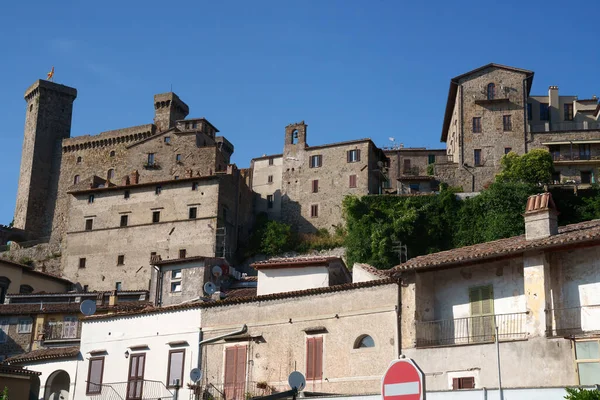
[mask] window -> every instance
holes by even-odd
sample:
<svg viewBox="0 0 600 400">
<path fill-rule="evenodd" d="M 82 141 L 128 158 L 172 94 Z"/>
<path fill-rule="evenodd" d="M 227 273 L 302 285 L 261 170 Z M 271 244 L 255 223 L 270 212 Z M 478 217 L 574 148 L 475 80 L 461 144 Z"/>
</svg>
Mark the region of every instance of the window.
<svg viewBox="0 0 600 400">
<path fill-rule="evenodd" d="M 79 267 L 80 269 L 85 268 L 86 268 L 86 258 L 80 258 L 79 261 Z"/>
<path fill-rule="evenodd" d="M 574 110 L 572 102 L 571 104 L 564 104 L 564 120 L 567 121 L 572 121 L 573 119 L 573 112 Z"/>
<path fill-rule="evenodd" d="M 171 138 L 169 136 L 165 136 L 164 139 L 164 143 L 166 144 L 170 144 L 171 142 Z"/>
<path fill-rule="evenodd" d="M 360 160 L 360 151 L 359 149 L 355 149 L 353 150 L 349 150 L 347 153 L 347 161 L 348 163 L 355 162 L 359 162 Z"/>
<path fill-rule="evenodd" d="M 269 175 L 268 178 L 268 183 L 273 183 L 273 175 Z"/>
<path fill-rule="evenodd" d="M 273 208 L 274 200 L 274 196 L 272 195 L 267 195 L 267 207 L 268 209 L 272 209 Z"/>
<path fill-rule="evenodd" d="M 24 318 L 26 319 L 20 319 L 18 320 L 17 333 L 22 334 L 27 333 L 31 333 L 32 331 L 32 320 L 28 318 Z"/>
<path fill-rule="evenodd" d="M 505 155 L 511 152 L 512 150 L 512 148 L 510 147 L 505 147 L 504 149 L 504 153 Z"/>
<path fill-rule="evenodd" d="M 357 176 L 355 175 L 350 175 L 349 178 L 349 187 L 352 188 L 356 188 L 357 186 Z"/>
<path fill-rule="evenodd" d="M 197 207 L 190 207 L 189 209 L 189 213 L 188 218 L 191 219 L 196 219 L 197 217 Z"/>
<path fill-rule="evenodd" d="M 107 173 L 107 180 L 113 180 L 114 178 L 115 173 L 114 169 L 109 169 Z"/>
<path fill-rule="evenodd" d="M 130 197 L 130 192 L 129 190 L 125 190 L 124 193 L 124 199 L 129 199 Z"/>
<path fill-rule="evenodd" d="M 310 161 L 309 167 L 312 168 L 317 168 L 322 166 L 322 155 L 312 155 L 314 156 L 310 156 L 309 162 Z"/>
<path fill-rule="evenodd" d="M 540 120 L 546 121 L 549 120 L 549 104 L 547 103 L 540 103 Z"/>
<path fill-rule="evenodd" d="M 452 390 L 473 389 L 475 388 L 475 382 L 474 377 L 461 377 L 457 378 L 453 378 L 452 389 Z"/>
<path fill-rule="evenodd" d="M 94 203 L 95 197 L 93 194 L 90 194 L 88 198 L 88 203 L 90 204 Z"/>
<path fill-rule="evenodd" d="M 580 385 L 593 385 L 598 383 L 598 376 L 600 376 L 600 341 L 596 340 L 592 340 L 588 341 L 575 341 L 576 365 Z"/>
<path fill-rule="evenodd" d="M 504 115 L 503 118 L 503 130 L 506 131 L 512 131 L 512 126 L 511 115 Z"/>
<path fill-rule="evenodd" d="M 428 164 L 434 164 L 436 160 L 436 156 L 433 154 L 429 154 L 428 157 Z"/>
<path fill-rule="evenodd" d="M 159 186 L 156 186 L 155 190 L 155 194 L 157 195 L 161 194 L 162 190 L 162 186 L 158 185 Z"/>
<path fill-rule="evenodd" d="M 118 255 L 117 264 L 117 265 L 121 266 L 124 265 L 125 255 Z"/>
<path fill-rule="evenodd" d="M 549 148 L 549 150 L 552 156 L 554 161 L 560 160 L 560 145 L 550 145 Z"/>
<path fill-rule="evenodd" d="M 318 380 L 322 378 L 323 367 L 322 363 L 323 349 L 323 337 L 311 337 L 307 338 L 306 375 L 306 380 Z"/>
<path fill-rule="evenodd" d="M 147 156 L 147 163 L 149 166 L 153 166 L 155 163 L 155 154 L 153 153 L 149 153 Z"/>
<path fill-rule="evenodd" d="M 312 186 L 311 184 L 312 189 L 312 193 L 317 193 L 319 188 L 319 183 L 318 179 L 314 179 L 316 180 L 312 180 Z"/>
<path fill-rule="evenodd" d="M 171 292 L 175 293 L 176 292 L 181 292 L 182 286 L 180 281 L 176 282 L 172 282 L 171 285 Z"/>
<path fill-rule="evenodd" d="M 580 176 L 582 185 L 583 184 L 590 184 L 592 180 L 592 172 L 590 171 L 580 171 Z"/>
<path fill-rule="evenodd" d="M 153 211 L 152 216 L 152 221 L 153 223 L 157 223 L 160 222 L 160 211 Z"/>
<path fill-rule="evenodd" d="M 77 164 L 78 164 L 82 162 L 82 157 L 80 156 L 78 157 L 77 158 L 77 162 L 76 160 Z"/>
<path fill-rule="evenodd" d="M 354 349 L 363 348 L 371 348 L 376 346 L 372 337 L 368 335 L 360 335 L 356 340 L 354 344 Z"/>
<path fill-rule="evenodd" d="M 495 84 L 493 83 L 489 83 L 487 86 L 487 99 L 489 100 L 493 100 L 495 97 Z"/>
<path fill-rule="evenodd" d="M 420 192 L 420 184 L 418 183 L 412 183 L 410 184 L 409 185 L 410 193 L 416 193 Z"/>
<path fill-rule="evenodd" d="M 86 219 L 85 222 L 85 230 L 87 231 L 91 231 L 93 228 L 93 219 Z"/>
<path fill-rule="evenodd" d="M 527 103 L 527 120 L 530 121 L 532 120 L 532 113 L 533 115 L 532 109 L 532 105 L 531 103 Z"/>
<path fill-rule="evenodd" d="M 128 215 L 121 215 L 120 220 L 120 227 L 124 227 L 128 226 Z"/>
<path fill-rule="evenodd" d="M 88 375 L 86 391 L 86 394 L 97 394 L 101 393 L 102 389 L 103 373 L 104 361 L 104 357 L 94 357 L 89 359 Z"/>
<path fill-rule="evenodd" d="M 176 159 L 174 160 L 178 163 L 182 161 L 182 157 L 181 154 L 176 154 Z"/>
<path fill-rule="evenodd" d="M 481 121 L 481 117 L 474 117 L 473 120 L 473 124 L 472 129 L 473 133 L 481 133 L 482 131 Z"/>
<path fill-rule="evenodd" d="M 185 258 L 186 256 L 186 249 L 180 249 L 179 252 L 179 258 Z"/>
<path fill-rule="evenodd" d="M 578 148 L 579 152 L 579 159 L 582 160 L 590 160 L 591 158 L 591 151 L 590 144 L 579 144 Z"/>
<path fill-rule="evenodd" d="M 559 184 L 561 179 L 561 176 L 560 172 L 556 172 L 556 171 L 552 173 L 552 183 L 557 184 Z"/>
<path fill-rule="evenodd" d="M 5 343 L 7 339 L 8 335 L 9 327 L 9 320 L 4 319 L 6 320 L 0 320 L 0 343 Z"/>
<path fill-rule="evenodd" d="M 79 175 L 75 175 L 73 180 L 73 184 L 78 184 L 80 180 L 80 176 Z"/>
<path fill-rule="evenodd" d="M 127 389 L 128 387 L 126 398 L 128 400 L 139 400 L 143 398 L 142 394 L 144 386 L 144 371 L 146 363 L 146 353 L 137 353 L 135 354 L 131 354 L 128 372 Z"/>
<path fill-rule="evenodd" d="M 198 187 L 198 183 L 197 182 L 193 182 L 192 185 L 192 191 L 196 191 Z"/>
<path fill-rule="evenodd" d="M 477 166 L 482 166 L 481 153 L 481 149 L 474 149 L 474 165 Z"/>
<path fill-rule="evenodd" d="M 115 155 L 115 151 L 114 150 L 110 152 L 109 155 L 110 157 L 114 157 Z"/>
<path fill-rule="evenodd" d="M 268 165 L 270 166 L 274 165 L 274 160 L 271 156 L 268 160 Z"/>
<path fill-rule="evenodd" d="M 469 288 L 469 296 L 471 317 L 469 330 L 471 335 L 470 342 L 485 342 L 493 340 L 494 330 L 494 310 L 493 285 L 482 286 Z"/>
<path fill-rule="evenodd" d="M 245 395 L 247 355 L 247 346 L 243 345 L 239 345 L 235 346 L 229 346 L 225 348 L 225 366 L 224 387 L 225 399 L 244 399 Z"/>
<path fill-rule="evenodd" d="M 175 269 L 171 271 L 171 279 L 174 280 L 180 280 L 182 277 L 182 270 L 180 269 Z"/>
<path fill-rule="evenodd" d="M 22 294 L 29 294 L 33 293 L 34 290 L 32 286 L 26 284 L 22 284 L 21 286 L 20 284 L 19 293 Z"/>
<path fill-rule="evenodd" d="M 185 124 L 185 128 L 186 130 L 190 128 L 190 126 L 189 122 L 186 122 Z"/>
<path fill-rule="evenodd" d="M 197 129 L 197 122 L 195 121 L 193 122 L 192 123 L 192 129 Z"/>
<path fill-rule="evenodd" d="M 387 189 L 391 188 L 391 183 L 389 179 L 385 179 L 382 183 L 382 187 L 385 189 Z"/>
<path fill-rule="evenodd" d="M 225 205 L 223 208 L 223 220 L 226 221 L 227 221 L 227 208 Z"/>
<path fill-rule="evenodd" d="M 173 350 L 169 351 L 169 356 L 167 376 L 167 387 L 174 387 L 178 383 L 179 388 L 183 386 L 183 372 L 185 356 L 185 349 L 180 350 Z"/>
<path fill-rule="evenodd" d="M 0 304 L 3 304 L 5 299 L 5 295 L 7 294 L 7 291 L 11 281 L 6 277 L 2 276 L 1 278 L 0 276 Z"/>
<path fill-rule="evenodd" d="M 318 217 L 318 205 L 311 205 L 311 217 L 315 218 Z"/>
<path fill-rule="evenodd" d="M 122 289 L 122 283 L 120 282 L 116 282 L 115 285 L 115 290 L 117 291 L 121 291 Z"/>
<path fill-rule="evenodd" d="M 292 133 L 292 140 L 291 144 L 297 144 L 299 136 L 298 131 L 296 128 Z"/>
</svg>

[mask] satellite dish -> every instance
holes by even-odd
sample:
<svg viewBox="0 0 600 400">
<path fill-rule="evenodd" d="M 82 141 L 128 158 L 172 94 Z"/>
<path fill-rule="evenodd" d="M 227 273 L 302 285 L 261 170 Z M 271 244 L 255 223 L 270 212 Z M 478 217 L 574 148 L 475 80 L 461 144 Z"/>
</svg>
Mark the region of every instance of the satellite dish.
<svg viewBox="0 0 600 400">
<path fill-rule="evenodd" d="M 295 390 L 301 391 L 305 388 L 306 384 L 306 380 L 303 374 L 298 371 L 294 371 L 289 375 L 288 380 L 289 386 L 293 389 L 297 389 Z"/>
<path fill-rule="evenodd" d="M 206 282 L 204 286 L 204 292 L 208 295 L 212 295 L 216 290 L 216 286 L 214 283 L 210 282 Z"/>
<path fill-rule="evenodd" d="M 217 266 L 213 266 L 215 267 L 212 267 L 212 274 L 216 277 L 218 278 L 219 277 L 222 275 L 222 271 L 221 267 Z"/>
<path fill-rule="evenodd" d="M 86 316 L 90 316 L 93 315 L 96 311 L 96 305 L 95 301 L 91 300 L 84 300 L 80 305 L 80 312 Z"/>
<path fill-rule="evenodd" d="M 201 379 L 202 375 L 202 373 L 200 369 L 198 368 L 193 368 L 190 372 L 190 379 L 195 383 Z"/>
</svg>

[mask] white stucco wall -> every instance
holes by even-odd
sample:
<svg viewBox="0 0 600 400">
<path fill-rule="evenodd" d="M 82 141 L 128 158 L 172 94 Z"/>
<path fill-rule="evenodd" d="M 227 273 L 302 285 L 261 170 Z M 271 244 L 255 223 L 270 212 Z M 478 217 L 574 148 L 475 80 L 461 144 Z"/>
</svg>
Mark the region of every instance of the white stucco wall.
<svg viewBox="0 0 600 400">
<path fill-rule="evenodd" d="M 309 267 L 291 268 L 267 269 L 258 271 L 258 277 L 257 294 L 262 295 L 308 289 L 310 288 L 329 287 L 329 273 L 328 268 L 323 266 L 313 267 Z"/>
<path fill-rule="evenodd" d="M 78 380 L 75 394 L 77 399 L 86 398 L 86 381 L 88 373 L 90 351 L 105 350 L 104 354 L 105 358 L 103 384 L 108 385 L 113 384 L 118 392 L 125 390 L 130 359 L 123 356 L 127 350 L 132 354 L 140 352 L 146 353 L 146 365 L 144 373 L 145 380 L 162 382 L 166 386 L 167 377 L 168 355 L 170 350 L 185 349 L 185 356 L 182 387 L 179 396 L 182 400 L 190 395 L 187 385 L 190 381 L 189 374 L 191 369 L 197 367 L 200 320 L 200 308 L 105 319 L 84 321 L 82 328 L 81 351 L 84 361 L 79 364 L 77 372 Z M 148 345 L 146 350 L 132 350 L 130 346 Z M 186 341 L 185 345 L 170 346 L 168 342 Z"/>
<path fill-rule="evenodd" d="M 39 399 L 47 399 L 50 394 L 50 386 L 51 382 L 48 382 L 48 378 L 54 373 L 61 370 L 66 372 L 69 376 L 70 380 L 69 397 L 64 400 L 70 400 L 74 399 L 74 389 L 76 385 L 76 378 L 77 366 L 80 361 L 74 357 L 73 359 L 64 359 L 32 362 L 23 364 L 19 364 L 27 369 L 34 371 L 41 372 L 40 378 L 40 384 Z"/>
</svg>

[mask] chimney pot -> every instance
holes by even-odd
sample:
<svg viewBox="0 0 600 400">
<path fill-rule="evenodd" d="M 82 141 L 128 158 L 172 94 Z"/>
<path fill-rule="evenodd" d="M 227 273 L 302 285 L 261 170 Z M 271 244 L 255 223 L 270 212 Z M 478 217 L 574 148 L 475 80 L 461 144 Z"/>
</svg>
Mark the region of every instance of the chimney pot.
<svg viewBox="0 0 600 400">
<path fill-rule="evenodd" d="M 545 238 L 554 235 L 558 233 L 557 215 L 559 214 L 555 204 L 550 193 L 546 192 L 541 194 L 530 196 L 527 201 L 526 210 L 524 216 L 525 222 L 526 240 L 533 240 Z"/>
</svg>

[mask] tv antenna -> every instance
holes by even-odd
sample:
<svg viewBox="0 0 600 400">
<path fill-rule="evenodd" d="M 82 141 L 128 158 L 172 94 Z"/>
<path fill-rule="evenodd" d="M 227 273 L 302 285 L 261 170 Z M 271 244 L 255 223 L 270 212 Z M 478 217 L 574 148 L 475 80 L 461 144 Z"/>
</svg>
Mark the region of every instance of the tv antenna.
<svg viewBox="0 0 600 400">
<path fill-rule="evenodd" d="M 408 256 L 407 245 L 402 245 L 402 241 L 400 241 L 393 242 L 394 246 L 392 250 L 398 254 L 398 256 L 400 263 L 404 263 L 404 262 L 408 261 Z"/>
</svg>

